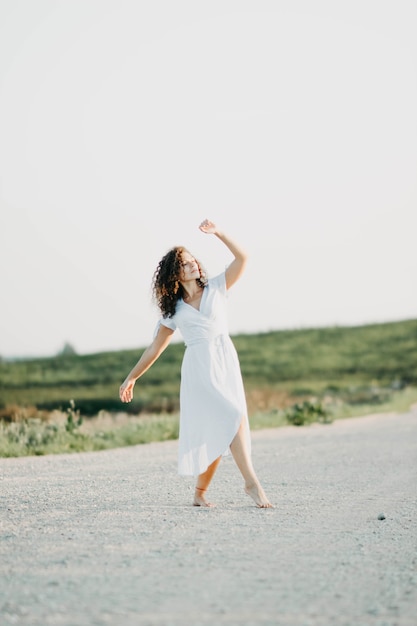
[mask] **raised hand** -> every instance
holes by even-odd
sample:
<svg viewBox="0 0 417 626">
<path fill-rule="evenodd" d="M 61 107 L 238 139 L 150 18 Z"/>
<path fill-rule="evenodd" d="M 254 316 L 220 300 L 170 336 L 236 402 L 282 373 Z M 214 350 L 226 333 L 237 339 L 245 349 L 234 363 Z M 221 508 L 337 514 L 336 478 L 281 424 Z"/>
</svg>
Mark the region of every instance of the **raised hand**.
<svg viewBox="0 0 417 626">
<path fill-rule="evenodd" d="M 203 233 L 208 234 L 215 234 L 217 230 L 216 224 L 210 220 L 206 219 L 199 226 L 199 228 Z"/>
</svg>

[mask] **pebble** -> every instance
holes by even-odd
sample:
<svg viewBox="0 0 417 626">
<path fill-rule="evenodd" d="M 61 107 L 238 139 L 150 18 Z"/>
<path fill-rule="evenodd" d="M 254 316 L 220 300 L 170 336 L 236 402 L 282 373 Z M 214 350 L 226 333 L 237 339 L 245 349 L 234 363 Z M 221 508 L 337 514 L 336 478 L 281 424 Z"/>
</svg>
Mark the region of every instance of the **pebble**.
<svg viewBox="0 0 417 626">
<path fill-rule="evenodd" d="M 383 514 L 385 513 L 380 513 L 378 516 L 378 520 L 385 520 L 386 518 L 387 517 Z"/>
</svg>

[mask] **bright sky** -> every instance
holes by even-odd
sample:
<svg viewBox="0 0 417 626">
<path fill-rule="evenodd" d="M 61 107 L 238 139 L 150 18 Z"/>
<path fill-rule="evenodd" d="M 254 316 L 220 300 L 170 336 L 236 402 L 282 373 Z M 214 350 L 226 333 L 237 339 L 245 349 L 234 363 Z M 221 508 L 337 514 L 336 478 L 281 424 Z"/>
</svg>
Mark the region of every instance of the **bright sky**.
<svg viewBox="0 0 417 626">
<path fill-rule="evenodd" d="M 198 224 L 207 216 L 250 252 L 249 269 L 230 294 L 230 329 L 232 333 L 312 326 L 357 324 L 417 317 L 417 3 L 413 0 L 285 0 L 187 0 L 2 0 L 0 7 L 0 253 L 1 307 L 0 356 L 53 355 L 68 341 L 81 353 L 145 346 L 151 340 L 158 314 L 150 300 L 150 282 L 158 260 L 172 245 L 185 244 L 213 276 L 230 262 L 230 254 L 216 238 L 199 233 Z"/>
</svg>

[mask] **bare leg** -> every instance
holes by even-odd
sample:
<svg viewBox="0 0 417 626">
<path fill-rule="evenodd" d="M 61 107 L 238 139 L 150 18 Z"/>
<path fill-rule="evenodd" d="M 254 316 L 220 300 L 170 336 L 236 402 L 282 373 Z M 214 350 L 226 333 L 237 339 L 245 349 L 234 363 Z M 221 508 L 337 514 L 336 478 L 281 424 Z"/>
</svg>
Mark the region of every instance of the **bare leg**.
<svg viewBox="0 0 417 626">
<path fill-rule="evenodd" d="M 258 508 L 271 508 L 272 506 L 265 494 L 263 489 L 255 473 L 252 462 L 246 443 L 245 429 L 248 427 L 243 419 L 241 425 L 231 444 L 230 448 L 234 459 L 245 481 L 245 490 L 248 495 L 252 497 Z"/>
<path fill-rule="evenodd" d="M 208 467 L 206 471 L 198 476 L 195 492 L 193 504 L 195 506 L 210 507 L 215 506 L 205 500 L 205 494 L 221 460 L 221 455 Z"/>
</svg>

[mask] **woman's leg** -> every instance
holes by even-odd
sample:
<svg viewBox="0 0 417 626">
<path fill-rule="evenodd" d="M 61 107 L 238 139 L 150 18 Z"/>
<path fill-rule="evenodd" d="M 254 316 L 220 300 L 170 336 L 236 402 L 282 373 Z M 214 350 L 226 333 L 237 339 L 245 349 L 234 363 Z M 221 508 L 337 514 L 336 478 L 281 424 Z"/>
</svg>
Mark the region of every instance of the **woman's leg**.
<svg viewBox="0 0 417 626">
<path fill-rule="evenodd" d="M 230 448 L 234 459 L 245 481 L 245 490 L 247 494 L 251 496 L 259 508 L 270 508 L 272 506 L 265 494 L 263 489 L 255 473 L 249 451 L 247 447 L 246 430 L 247 426 L 246 422 L 243 418 L 240 427 L 236 435 L 231 444 Z"/>
<path fill-rule="evenodd" d="M 207 469 L 205 472 L 199 475 L 197 481 L 195 491 L 194 500 L 193 504 L 196 506 L 210 507 L 215 506 L 205 500 L 205 494 L 220 462 L 222 457 L 220 455 Z"/>
</svg>

